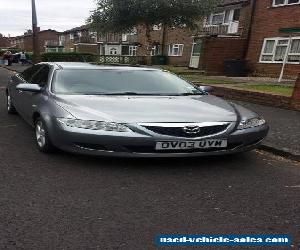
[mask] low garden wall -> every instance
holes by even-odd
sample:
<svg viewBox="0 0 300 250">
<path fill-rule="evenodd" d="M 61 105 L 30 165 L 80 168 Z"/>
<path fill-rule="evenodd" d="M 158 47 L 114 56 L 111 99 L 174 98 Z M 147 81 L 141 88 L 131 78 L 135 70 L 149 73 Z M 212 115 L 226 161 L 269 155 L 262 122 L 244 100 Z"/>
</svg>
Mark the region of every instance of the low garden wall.
<svg viewBox="0 0 300 250">
<path fill-rule="evenodd" d="M 218 96 L 223 97 L 227 99 L 237 100 L 255 103 L 279 108 L 299 110 L 300 112 L 300 73 L 298 79 L 295 84 L 295 88 L 292 97 L 284 96 L 280 95 L 263 93 L 237 89 L 228 88 L 219 86 L 213 86 L 213 93 L 211 94 Z"/>
<path fill-rule="evenodd" d="M 234 89 L 227 88 L 225 87 L 213 86 L 213 93 L 211 94 L 218 96 L 223 97 L 227 99 L 239 100 L 249 102 L 266 105 L 276 107 L 288 109 L 291 107 L 291 98 L 286 96 L 276 95 L 250 91 Z"/>
</svg>

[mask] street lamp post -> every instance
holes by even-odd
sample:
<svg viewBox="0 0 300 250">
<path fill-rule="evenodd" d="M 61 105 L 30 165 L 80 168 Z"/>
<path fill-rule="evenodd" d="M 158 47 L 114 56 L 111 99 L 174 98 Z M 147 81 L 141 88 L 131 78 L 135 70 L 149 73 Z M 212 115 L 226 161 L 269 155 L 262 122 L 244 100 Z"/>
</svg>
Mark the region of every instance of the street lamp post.
<svg viewBox="0 0 300 250">
<path fill-rule="evenodd" d="M 39 46 L 38 35 L 37 20 L 36 9 L 35 0 L 32 0 L 32 34 L 33 52 L 33 62 L 36 63 L 40 61 L 40 55 Z"/>
</svg>

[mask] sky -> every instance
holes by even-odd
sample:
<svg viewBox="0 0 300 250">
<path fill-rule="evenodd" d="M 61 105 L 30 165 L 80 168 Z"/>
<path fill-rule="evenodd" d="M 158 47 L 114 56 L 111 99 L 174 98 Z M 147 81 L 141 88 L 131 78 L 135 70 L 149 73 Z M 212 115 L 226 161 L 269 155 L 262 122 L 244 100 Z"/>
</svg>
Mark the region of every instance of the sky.
<svg viewBox="0 0 300 250">
<path fill-rule="evenodd" d="M 36 7 L 37 11 L 38 25 L 42 30 L 47 29 L 53 29 L 58 31 L 62 31 L 83 25 L 88 17 L 91 10 L 92 10 L 96 7 L 95 0 L 36 0 Z M 7 37 L 10 33 L 10 36 L 22 35 L 26 30 L 31 29 L 31 0 L 0 0 L 0 32 Z"/>
</svg>

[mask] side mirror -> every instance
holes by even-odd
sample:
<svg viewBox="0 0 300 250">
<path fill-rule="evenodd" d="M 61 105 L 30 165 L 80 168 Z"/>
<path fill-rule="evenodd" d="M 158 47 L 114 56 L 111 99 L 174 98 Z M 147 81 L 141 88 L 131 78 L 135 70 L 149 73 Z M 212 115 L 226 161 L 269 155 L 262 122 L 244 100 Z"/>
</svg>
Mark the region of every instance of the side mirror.
<svg viewBox="0 0 300 250">
<path fill-rule="evenodd" d="M 213 87 L 209 86 L 199 86 L 200 90 L 205 91 L 203 92 L 209 93 L 213 92 Z"/>
<path fill-rule="evenodd" d="M 16 86 L 16 90 L 23 91 L 25 91 L 35 93 L 39 93 L 43 90 L 42 89 L 38 84 L 19 84 Z"/>
</svg>

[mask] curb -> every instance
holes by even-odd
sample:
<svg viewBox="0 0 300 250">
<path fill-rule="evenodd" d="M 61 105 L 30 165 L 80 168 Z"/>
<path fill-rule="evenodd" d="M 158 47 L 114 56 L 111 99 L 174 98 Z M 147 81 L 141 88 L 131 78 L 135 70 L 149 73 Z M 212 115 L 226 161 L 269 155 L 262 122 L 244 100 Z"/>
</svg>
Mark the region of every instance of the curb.
<svg viewBox="0 0 300 250">
<path fill-rule="evenodd" d="M 278 149 L 270 146 L 265 145 L 261 145 L 257 148 L 263 151 L 265 151 L 273 154 L 279 156 L 286 158 L 287 158 L 294 161 L 299 161 L 300 163 L 300 155 L 293 154 L 289 152 Z"/>
</svg>

